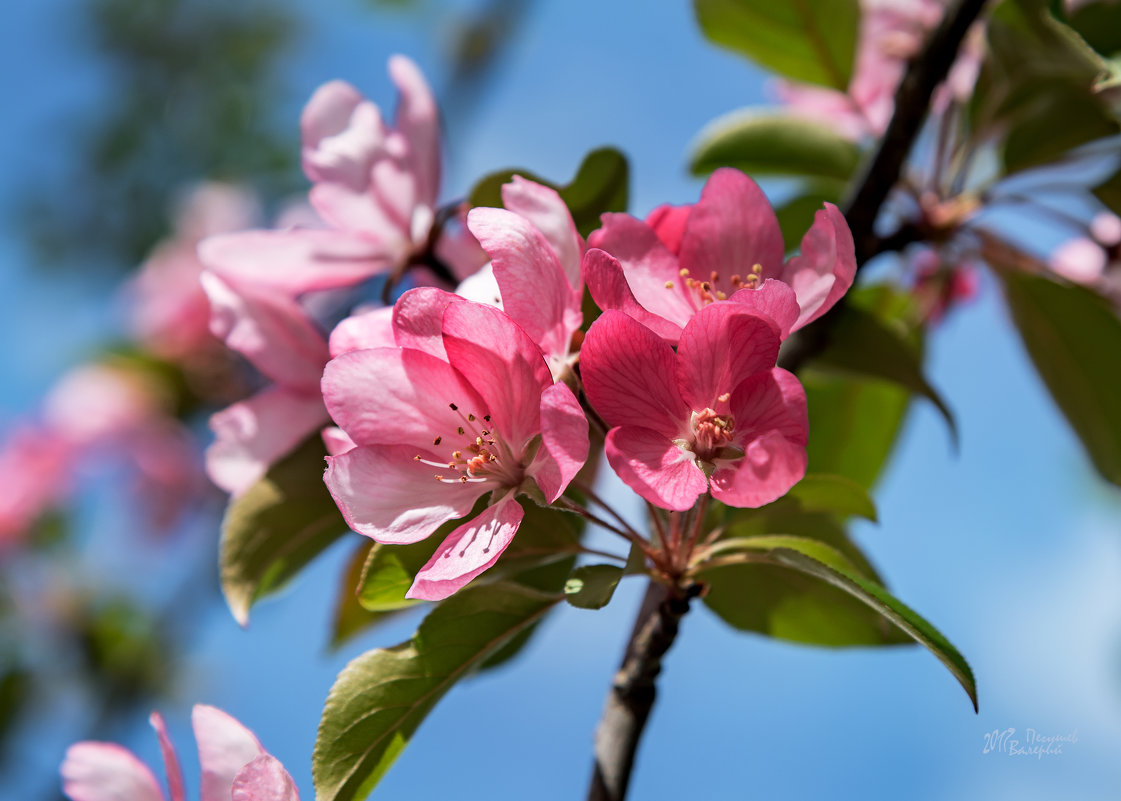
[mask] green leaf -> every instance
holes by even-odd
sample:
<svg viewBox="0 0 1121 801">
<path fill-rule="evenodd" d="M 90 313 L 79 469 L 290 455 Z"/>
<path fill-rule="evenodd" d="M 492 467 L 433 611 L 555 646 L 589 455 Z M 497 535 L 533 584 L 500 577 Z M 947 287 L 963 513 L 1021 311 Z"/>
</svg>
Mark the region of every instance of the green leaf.
<svg viewBox="0 0 1121 801">
<path fill-rule="evenodd" d="M 508 168 L 490 174 L 481 179 L 469 193 L 467 202 L 470 206 L 503 207 L 501 187 L 517 175 L 557 190 L 568 207 L 578 231 L 584 237 L 600 226 L 600 215 L 606 212 L 625 211 L 628 203 L 629 165 L 621 151 L 609 146 L 591 152 L 585 157 L 571 182 L 562 187 L 528 170 L 517 168 Z"/>
<path fill-rule="evenodd" d="M 890 381 L 931 401 L 942 415 L 949 427 L 955 446 L 959 438 L 955 418 L 940 395 L 929 383 L 922 372 L 921 353 L 908 340 L 906 331 L 899 326 L 894 326 L 870 311 L 849 304 L 838 310 L 836 324 L 832 331 L 830 344 L 814 360 L 814 365 L 847 372 L 851 374 Z"/>
<path fill-rule="evenodd" d="M 800 548 L 780 547 L 770 552 L 769 558 L 776 564 L 793 569 L 822 580 L 842 590 L 877 612 L 903 632 L 925 647 L 948 668 L 967 693 L 976 712 L 978 708 L 975 678 L 967 662 L 957 649 L 935 628 L 922 617 L 889 593 L 881 586 L 857 574 L 838 560 L 821 560 L 820 551 Z"/>
<path fill-rule="evenodd" d="M 584 609 L 600 609 L 609 602 L 620 580 L 624 574 L 623 568 L 615 565 L 599 564 L 580 567 L 573 571 L 564 586 L 565 599 L 573 606 Z"/>
<path fill-rule="evenodd" d="M 1121 130 L 1117 121 L 1089 87 L 1077 88 L 1064 81 L 1037 81 L 1030 87 L 1031 99 L 1019 106 L 1014 123 L 1005 140 L 1003 154 L 1005 170 L 1010 173 L 1050 164 L 1071 149 L 1117 133 Z M 1056 125 L 1056 120 L 1062 120 L 1062 125 Z"/>
<path fill-rule="evenodd" d="M 358 603 L 369 612 L 383 612 L 410 607 L 421 602 L 405 598 L 405 594 L 411 586 L 417 573 L 432 556 L 443 540 L 461 521 L 455 521 L 443 525 L 429 537 L 419 542 L 405 545 L 385 544 L 375 544 L 370 550 L 362 570 L 358 587 Z"/>
<path fill-rule="evenodd" d="M 864 605 L 901 632 L 928 649 L 947 667 L 967 692 L 976 710 L 977 706 L 975 681 L 971 670 L 963 657 L 946 638 L 924 619 L 889 593 L 881 586 L 860 573 L 856 567 L 839 552 L 814 539 L 784 536 L 762 536 L 724 541 L 718 544 L 721 552 L 757 552 L 747 557 L 773 566 L 790 569 L 842 592 Z M 826 630 L 835 626 L 834 636 L 858 636 L 861 632 L 852 626 L 853 620 L 838 614 L 841 608 L 819 607 L 820 623 Z M 711 581 L 712 575 L 731 570 L 726 567 L 700 572 L 698 576 Z M 733 565 L 742 568 L 750 565 Z"/>
<path fill-rule="evenodd" d="M 641 547 L 636 543 L 631 545 L 623 572 L 623 575 L 644 575 L 648 573 L 645 553 Z"/>
<path fill-rule="evenodd" d="M 360 604 L 357 593 L 370 553 L 377 545 L 374 541 L 363 538 L 348 561 L 341 578 L 332 621 L 332 631 L 331 648 L 338 648 L 356 635 L 393 615 L 394 610 L 382 611 L 369 611 Z"/>
<path fill-rule="evenodd" d="M 741 110 L 721 117 L 708 124 L 699 136 L 690 160 L 690 168 L 695 175 L 707 174 L 719 167 L 734 167 L 753 175 L 792 175 L 846 181 L 851 177 L 860 159 L 860 149 L 855 143 L 840 136 L 833 130 L 818 123 L 786 115 L 748 110 Z"/>
<path fill-rule="evenodd" d="M 790 0 L 786 2 L 771 0 L 694 0 L 694 9 L 703 32 L 711 41 L 745 55 L 765 67 L 795 80 L 823 85 L 842 91 L 847 90 L 854 67 L 854 58 L 860 18 L 858 0 Z"/>
<path fill-rule="evenodd" d="M 278 589 L 313 559 L 349 530 L 322 479 L 325 449 L 317 433 L 291 454 L 273 466 L 265 476 L 242 495 L 231 500 L 223 519 L 220 552 L 220 575 L 223 594 L 234 617 L 243 625 L 247 624 L 250 607 L 260 598 Z"/>
<path fill-rule="evenodd" d="M 1121 372 L 1116 365 L 1121 350 L 1121 322 L 1105 300 L 1084 287 L 1058 283 L 1042 277 L 1009 270 L 1001 272 L 1007 300 L 1024 345 L 1051 394 L 1076 432 L 1101 475 L 1114 484 L 1121 485 Z"/>
<path fill-rule="evenodd" d="M 876 507 L 865 487 L 853 480 L 839 475 L 817 474 L 808 474 L 788 492 L 787 497 L 798 502 L 807 511 L 829 512 L 840 517 L 859 516 L 872 521 L 877 521 Z"/>
<path fill-rule="evenodd" d="M 1091 2 L 1079 6 L 1069 13 L 1069 25 L 1100 55 L 1108 58 L 1121 52 L 1121 2 Z"/>
<path fill-rule="evenodd" d="M 456 683 L 521 632 L 539 620 L 558 602 L 559 598 L 514 585 L 493 585 L 465 589 L 443 602 L 429 614 L 410 641 L 392 648 L 373 650 L 354 660 L 340 673 L 326 700 L 313 757 L 313 774 L 318 801 L 355 801 L 366 797 L 409 742 L 417 728 L 441 697 Z"/>
</svg>

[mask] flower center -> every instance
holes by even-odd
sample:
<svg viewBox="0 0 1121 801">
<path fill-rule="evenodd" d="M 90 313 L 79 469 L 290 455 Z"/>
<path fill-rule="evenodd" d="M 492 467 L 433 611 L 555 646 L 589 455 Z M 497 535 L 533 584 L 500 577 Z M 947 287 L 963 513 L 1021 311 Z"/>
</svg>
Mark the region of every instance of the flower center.
<svg viewBox="0 0 1121 801">
<path fill-rule="evenodd" d="M 706 281 L 693 277 L 688 269 L 682 268 L 679 273 L 684 294 L 694 307 L 698 309 L 712 302 L 726 300 L 730 294 L 745 288 L 756 289 L 762 282 L 762 264 L 755 263 L 745 278 L 736 272 L 725 283 L 719 273 L 713 270 Z M 665 288 L 670 290 L 675 289 L 675 281 L 666 281 Z"/>
<path fill-rule="evenodd" d="M 699 412 L 694 411 L 691 416 L 690 425 L 693 432 L 693 449 L 699 458 L 710 461 L 717 451 L 731 441 L 734 431 L 734 419 L 729 415 L 720 415 L 710 408 L 706 408 Z"/>
<path fill-rule="evenodd" d="M 477 416 L 473 413 L 463 413 L 455 403 L 450 403 L 449 407 L 458 414 L 463 423 L 450 434 L 437 434 L 433 439 L 433 448 L 450 447 L 450 458 L 444 462 L 436 461 L 417 454 L 413 460 L 441 469 L 434 477 L 438 483 L 458 482 L 463 483 L 475 483 L 494 482 L 504 486 L 517 486 L 522 480 L 523 468 L 493 426 L 490 415 Z"/>
</svg>

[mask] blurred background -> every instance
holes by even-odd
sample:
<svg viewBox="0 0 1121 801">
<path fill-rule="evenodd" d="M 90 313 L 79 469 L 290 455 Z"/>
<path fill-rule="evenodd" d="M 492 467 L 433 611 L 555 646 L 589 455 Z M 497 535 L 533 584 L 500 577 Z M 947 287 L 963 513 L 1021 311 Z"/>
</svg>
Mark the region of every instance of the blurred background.
<svg viewBox="0 0 1121 801">
<path fill-rule="evenodd" d="M 702 39 L 689 3 L 423 0 L 45 0 L 9 5 L 0 14 L 0 81 L 10 109 L 0 132 L 0 325 L 0 432 L 27 428 L 31 457 L 3 464 L 3 487 L 15 487 L 46 450 L 43 418 L 63 406 L 94 415 L 102 401 L 98 380 L 60 390 L 62 376 L 91 360 L 135 376 L 166 369 L 135 354 L 137 270 L 158 243 L 190 238 L 190 192 L 204 180 L 232 183 L 246 227 L 273 217 L 307 188 L 298 166 L 300 108 L 318 85 L 333 78 L 347 79 L 386 109 L 395 101 L 384 63 L 395 52 L 418 61 L 441 102 L 445 126 L 444 197 L 462 197 L 482 174 L 517 164 L 565 181 L 589 149 L 615 144 L 631 159 L 630 212 L 695 200 L 702 184 L 685 169 L 690 142 L 707 122 L 731 109 L 772 101 L 765 73 Z M 928 375 L 956 411 L 962 438 L 956 453 L 934 408 L 917 400 L 876 497 L 881 523 L 857 525 L 856 537 L 896 593 L 943 631 L 970 660 L 979 685 L 979 716 L 938 662 L 920 648 L 826 650 L 735 633 L 698 604 L 669 657 L 632 786 L 633 798 L 1114 798 L 1121 783 L 1121 501 L 1096 475 L 1029 364 L 991 281 L 983 274 L 977 296 L 948 315 L 929 336 Z M 219 705 L 253 729 L 311 799 L 311 753 L 322 702 L 342 665 L 368 648 L 406 640 L 421 617 L 415 609 L 331 648 L 338 579 L 359 537 L 346 537 L 281 595 L 256 609 L 247 631 L 238 627 L 218 595 L 216 549 L 223 496 L 145 455 L 115 453 L 98 440 L 79 469 L 52 482 L 61 500 L 4 568 L 0 657 L 0 799 L 58 799 L 57 768 L 69 743 L 90 738 L 122 742 L 157 767 L 159 750 L 146 718 L 153 707 L 166 715 L 192 789 L 199 784 L 188 715 L 195 702 Z M 517 660 L 458 687 L 439 705 L 374 796 L 571 799 L 584 794 L 594 728 L 642 589 L 625 583 L 609 607 L 598 612 L 561 608 Z M 181 365 L 172 380 L 187 382 L 173 402 L 193 433 L 205 439 L 206 426 L 191 404 L 220 398 L 232 375 L 229 364 Z M 985 733 L 1008 729 L 1078 737 L 1058 755 L 1028 758 L 983 752 Z M 169 496 L 189 498 L 186 509 L 138 507 L 134 490 L 153 478 Z M 899 267 L 887 256 L 873 272 L 888 276 Z"/>
</svg>

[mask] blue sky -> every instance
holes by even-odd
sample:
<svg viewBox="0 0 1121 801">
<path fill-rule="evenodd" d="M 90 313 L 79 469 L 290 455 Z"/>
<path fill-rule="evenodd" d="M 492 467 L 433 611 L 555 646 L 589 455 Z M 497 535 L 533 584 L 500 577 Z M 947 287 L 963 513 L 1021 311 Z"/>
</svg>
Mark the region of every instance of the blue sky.
<svg viewBox="0 0 1121 801">
<path fill-rule="evenodd" d="M 698 607 L 668 659 L 632 789 L 634 799 L 971 798 L 1114 798 L 1121 777 L 1121 551 L 1118 495 L 1098 480 L 1027 362 L 992 282 L 985 280 L 978 299 L 947 320 L 931 338 L 929 374 L 959 416 L 962 446 L 954 455 L 943 424 L 929 406 L 915 403 L 890 471 L 877 492 L 881 523 L 859 527 L 857 536 L 898 595 L 941 629 L 969 659 L 978 678 L 981 713 L 975 716 L 959 686 L 934 658 L 919 649 L 819 651 L 735 633 Z M 688 142 L 712 117 L 765 99 L 762 75 L 740 59 L 705 45 L 685 3 L 550 1 L 537 3 L 518 39 L 502 57 L 491 87 L 458 131 L 449 119 L 445 188 L 449 197 L 461 193 L 483 172 L 516 164 L 559 179 L 570 174 L 586 151 L 604 143 L 621 146 L 632 160 L 632 211 L 642 214 L 661 202 L 692 202 L 701 187 L 684 169 Z M 457 687 L 437 708 L 373 797 L 570 799 L 584 792 L 592 733 L 642 588 L 625 586 L 600 613 L 564 608 L 550 619 L 518 662 Z M 261 605 L 245 632 L 217 605 L 199 608 L 206 621 L 178 695 L 162 705 L 191 777 L 195 769 L 188 717 L 193 701 L 214 703 L 240 718 L 284 762 L 310 800 L 310 755 L 322 700 L 341 665 L 365 649 L 407 639 L 418 618 L 407 615 L 332 655 L 324 647 L 335 579 L 347 551 L 336 548 L 277 600 Z M 86 66 L 68 25 L 79 0 L 46 0 L 6 7 L 0 33 L 0 85 L 11 109 L 0 134 L 0 201 L 7 210 L 20 186 L 66 159 L 66 122 L 109 92 L 108 76 Z M 16 229 L 0 228 L 0 319 L 9 345 L 0 350 L 0 421 L 29 410 L 51 380 L 114 325 L 105 283 L 74 270 L 62 281 L 34 276 Z M 375 13 L 359 0 L 291 4 L 307 20 L 303 40 L 285 67 L 293 146 L 300 104 L 325 79 L 346 78 L 385 105 L 392 101 L 384 60 L 395 51 L 416 57 L 438 90 L 447 83 L 438 22 L 428 17 Z M 151 573 L 141 581 L 158 584 L 162 552 L 129 549 L 117 528 L 125 513 L 107 500 L 87 500 L 92 556 L 107 574 Z M 983 733 L 1009 728 L 1079 736 L 1060 756 L 1029 759 L 982 753 Z M 20 755 L 53 771 L 65 746 L 46 721 Z M 159 764 L 155 739 L 140 719 L 121 737 L 151 764 Z M 0 788 L 0 797 L 23 798 L 19 788 Z M 203 525 L 192 536 L 217 536 Z"/>
</svg>

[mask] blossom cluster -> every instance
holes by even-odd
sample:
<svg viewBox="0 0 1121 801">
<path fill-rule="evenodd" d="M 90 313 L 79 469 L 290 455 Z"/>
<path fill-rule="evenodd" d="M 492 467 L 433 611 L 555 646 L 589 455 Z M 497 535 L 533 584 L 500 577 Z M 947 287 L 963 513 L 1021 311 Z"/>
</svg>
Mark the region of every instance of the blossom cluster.
<svg viewBox="0 0 1121 801">
<path fill-rule="evenodd" d="M 494 565 L 518 531 L 524 512 L 518 497 L 544 505 L 559 503 L 602 435 L 608 463 L 632 490 L 661 510 L 688 510 L 707 492 L 730 506 L 761 506 L 783 495 L 806 472 L 806 395 L 795 377 L 776 366 L 781 341 L 828 310 L 851 285 L 856 269 L 851 236 L 839 210 L 826 203 L 791 259 L 767 197 L 749 177 L 729 168 L 715 172 L 695 206 L 659 207 L 645 219 L 607 213 L 585 242 L 557 190 L 517 176 L 502 188 L 503 208 L 438 207 L 439 143 L 435 101 L 415 64 L 398 55 L 389 64 L 401 97 L 394 125 L 387 125 L 377 107 L 348 85 L 334 81 L 316 92 L 302 115 L 303 164 L 312 185 L 308 200 L 322 222 L 288 229 L 227 234 L 201 244 L 212 331 L 256 366 L 272 385 L 215 415 L 207 468 L 217 484 L 237 495 L 309 435 L 319 430 L 329 452 L 325 481 L 351 528 L 382 543 L 405 544 L 425 539 L 446 522 L 459 521 L 418 574 L 408 597 L 438 601 Z M 401 293 L 392 308 L 364 305 L 362 291 L 374 279 Z M 353 307 L 351 314 L 335 324 L 324 311 L 333 304 Z M 597 307 L 597 319 L 585 320 L 585 288 Z"/>
</svg>

